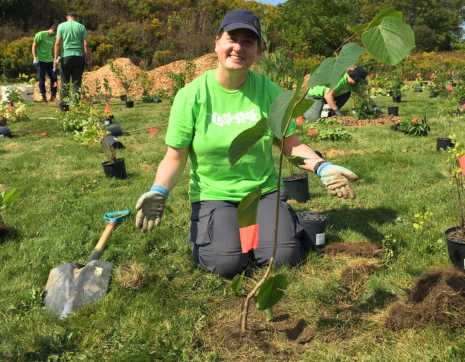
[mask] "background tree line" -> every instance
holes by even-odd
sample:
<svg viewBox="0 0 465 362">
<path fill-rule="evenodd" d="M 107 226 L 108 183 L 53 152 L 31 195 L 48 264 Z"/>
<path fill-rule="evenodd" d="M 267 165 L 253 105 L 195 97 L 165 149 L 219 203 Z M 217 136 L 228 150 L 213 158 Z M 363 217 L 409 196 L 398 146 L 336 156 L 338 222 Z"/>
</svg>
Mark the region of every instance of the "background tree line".
<svg viewBox="0 0 465 362">
<path fill-rule="evenodd" d="M 73 10 L 78 13 L 79 19 L 87 28 L 94 66 L 102 66 L 110 59 L 129 57 L 135 64 L 148 69 L 188 57 L 195 58 L 213 51 L 213 40 L 221 20 L 228 11 L 237 8 L 247 8 L 259 15 L 259 3 L 255 1 L 232 0 L 0 0 L 0 60 L 3 70 L 12 73 L 24 72 L 32 66 L 29 61 L 32 38 L 37 31 L 47 29 L 51 24 L 64 22 L 67 11 Z M 267 9 L 268 36 L 272 50 L 276 47 L 287 47 L 287 55 L 295 59 L 306 59 L 316 55 L 330 56 L 340 43 L 352 34 L 350 27 L 370 21 L 381 9 L 391 7 L 403 12 L 405 21 L 415 30 L 416 52 L 447 51 L 460 48 L 464 32 L 461 26 L 465 19 L 465 0 L 289 0 L 278 6 L 262 5 Z"/>
</svg>

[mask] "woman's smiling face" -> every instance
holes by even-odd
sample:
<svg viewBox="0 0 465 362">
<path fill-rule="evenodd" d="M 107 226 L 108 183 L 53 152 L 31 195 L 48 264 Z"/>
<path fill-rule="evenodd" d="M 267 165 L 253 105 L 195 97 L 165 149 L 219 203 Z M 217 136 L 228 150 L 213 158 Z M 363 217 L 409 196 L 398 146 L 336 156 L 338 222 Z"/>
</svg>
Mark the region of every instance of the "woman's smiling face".
<svg viewBox="0 0 465 362">
<path fill-rule="evenodd" d="M 218 54 L 219 63 L 225 70 L 238 71 L 247 71 L 253 65 L 259 54 L 258 39 L 251 30 L 245 29 L 238 29 L 228 32 L 224 31 L 220 38 L 216 37 L 216 43 L 215 50 Z"/>
</svg>

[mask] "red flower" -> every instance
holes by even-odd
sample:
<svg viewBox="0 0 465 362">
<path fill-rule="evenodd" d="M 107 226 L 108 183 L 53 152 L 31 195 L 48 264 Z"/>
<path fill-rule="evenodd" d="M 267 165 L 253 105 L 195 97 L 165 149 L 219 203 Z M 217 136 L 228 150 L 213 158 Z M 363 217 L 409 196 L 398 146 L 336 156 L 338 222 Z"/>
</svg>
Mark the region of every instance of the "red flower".
<svg viewBox="0 0 465 362">
<path fill-rule="evenodd" d="M 436 73 L 432 73 L 432 75 L 430 77 L 431 79 L 434 78 L 435 74 Z"/>
<path fill-rule="evenodd" d="M 171 86 L 170 82 L 169 84 L 168 82 L 168 88 L 172 87 Z"/>
<path fill-rule="evenodd" d="M 395 74 L 393 78 L 396 79 L 396 75 Z"/>
<path fill-rule="evenodd" d="M 402 75 L 402 72 L 400 72 L 400 75 Z"/>
<path fill-rule="evenodd" d="M 404 82 L 407 83 L 407 78 L 405 78 Z"/>
<path fill-rule="evenodd" d="M 370 80 L 372 78 L 374 74 L 372 73 L 370 76 Z"/>
<path fill-rule="evenodd" d="M 118 86 L 121 87 L 122 85 L 122 83 L 120 82 L 118 82 Z"/>
<path fill-rule="evenodd" d="M 449 76 L 451 74 L 449 70 L 448 72 Z"/>
<path fill-rule="evenodd" d="M 462 109 L 465 109 L 465 102 L 462 106 Z"/>
<path fill-rule="evenodd" d="M 377 74 L 376 72 L 375 77 L 378 77 L 378 73 Z"/>
<path fill-rule="evenodd" d="M 418 116 L 416 117 L 412 120 L 412 123 L 417 123 Z"/>
<path fill-rule="evenodd" d="M 416 75 L 418 78 L 421 74 L 422 73 L 417 73 Z"/>
<path fill-rule="evenodd" d="M 57 82 L 54 82 L 53 88 L 54 86 L 55 88 L 58 86 Z"/>
<path fill-rule="evenodd" d="M 315 135 L 316 134 L 316 130 L 314 129 L 310 129 L 309 132 L 310 135 Z"/>
<path fill-rule="evenodd" d="M 152 79 L 148 79 L 149 83 L 151 80 Z"/>
<path fill-rule="evenodd" d="M 116 78 L 115 80 L 114 78 L 114 82 L 117 82 Z"/>
<path fill-rule="evenodd" d="M 452 76 L 454 73 L 454 71 L 451 71 Z"/>
<path fill-rule="evenodd" d="M 303 116 L 298 117 L 296 119 L 296 123 L 300 126 L 302 126 L 303 118 Z"/>
<path fill-rule="evenodd" d="M 7 110 L 11 109 L 12 105 L 11 107 L 11 103 L 8 103 L 7 109 L 9 109 Z"/>
<path fill-rule="evenodd" d="M 451 84 L 449 84 L 447 89 L 450 91 L 452 90 L 452 88 Z"/>
</svg>

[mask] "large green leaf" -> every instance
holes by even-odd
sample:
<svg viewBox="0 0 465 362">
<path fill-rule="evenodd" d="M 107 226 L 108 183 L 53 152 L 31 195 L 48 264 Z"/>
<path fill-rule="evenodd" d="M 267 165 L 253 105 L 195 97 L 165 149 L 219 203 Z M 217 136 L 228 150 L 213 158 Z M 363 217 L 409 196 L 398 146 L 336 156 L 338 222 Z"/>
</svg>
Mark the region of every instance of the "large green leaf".
<svg viewBox="0 0 465 362">
<path fill-rule="evenodd" d="M 301 116 L 313 105 L 314 101 L 315 100 L 307 99 L 303 99 L 296 107 L 292 115 L 292 118 L 296 118 Z"/>
<path fill-rule="evenodd" d="M 370 24 L 361 24 L 359 25 L 358 25 L 351 29 L 352 32 L 356 33 L 366 28 Z"/>
<path fill-rule="evenodd" d="M 274 306 L 280 301 L 284 294 L 284 292 L 287 288 L 287 280 L 284 275 L 278 273 L 277 275 L 270 277 L 264 282 L 255 295 L 256 304 L 259 310 L 264 311 Z"/>
<path fill-rule="evenodd" d="M 15 188 L 7 194 L 3 199 L 3 204 L 8 207 L 12 206 L 17 200 L 19 197 L 21 193 Z"/>
<path fill-rule="evenodd" d="M 267 119 L 264 117 L 259 121 L 252 127 L 244 131 L 237 136 L 232 142 L 228 151 L 228 155 L 229 161 L 231 166 L 234 166 L 239 160 L 243 156 L 266 134 L 267 128 Z"/>
<path fill-rule="evenodd" d="M 305 160 L 307 159 L 299 156 L 285 156 L 285 158 L 295 166 L 297 167 L 300 166 L 305 165 Z"/>
<path fill-rule="evenodd" d="M 390 65 L 394 65 L 408 55 L 415 46 L 415 41 L 413 29 L 400 19 L 395 17 L 385 17 L 378 26 L 369 29 L 362 34 L 362 40 L 368 52 L 376 59 Z"/>
<path fill-rule="evenodd" d="M 240 203 L 236 212 L 236 219 L 240 226 L 243 227 L 251 226 L 256 224 L 258 207 L 262 191 L 261 187 L 258 186 L 248 194 L 244 196 Z"/>
<path fill-rule="evenodd" d="M 400 19 L 402 19 L 402 12 L 398 11 L 393 8 L 386 8 L 376 15 L 370 23 L 370 27 L 375 27 L 379 25 L 385 17 L 392 17 Z"/>
<path fill-rule="evenodd" d="M 268 124 L 275 136 L 281 139 L 285 130 L 287 123 L 291 117 L 294 106 L 296 102 L 300 95 L 300 90 L 302 86 L 303 82 L 303 77 L 297 83 L 296 91 L 291 91 L 289 90 L 281 93 L 271 106 L 268 120 Z"/>
<path fill-rule="evenodd" d="M 245 271 L 243 271 L 242 274 L 237 274 L 233 279 L 230 285 L 234 293 L 238 293 L 242 284 L 244 277 Z"/>
<path fill-rule="evenodd" d="M 336 86 L 346 70 L 354 64 L 358 60 L 359 56 L 365 53 L 367 51 L 362 47 L 355 43 L 348 43 L 343 46 L 337 57 L 326 58 L 312 75 L 307 84 L 308 89 L 320 85 L 324 85 L 332 89 Z"/>
</svg>

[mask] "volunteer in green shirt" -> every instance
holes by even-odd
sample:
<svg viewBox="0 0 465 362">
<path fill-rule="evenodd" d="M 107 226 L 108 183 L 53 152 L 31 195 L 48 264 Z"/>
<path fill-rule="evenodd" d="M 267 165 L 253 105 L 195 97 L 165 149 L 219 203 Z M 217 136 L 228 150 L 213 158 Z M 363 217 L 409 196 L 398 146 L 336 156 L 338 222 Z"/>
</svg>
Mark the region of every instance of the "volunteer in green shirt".
<svg viewBox="0 0 465 362">
<path fill-rule="evenodd" d="M 56 99 L 57 85 L 56 86 L 57 76 L 53 69 L 53 50 L 56 39 L 57 27 L 56 25 L 52 25 L 49 30 L 39 32 L 35 35 L 32 46 L 33 64 L 37 69 L 38 73 L 39 89 L 42 96 L 42 102 L 47 102 L 45 82 L 45 75 L 48 74 L 50 81 L 51 96 L 50 101 L 54 101 Z"/>
<path fill-rule="evenodd" d="M 55 68 L 57 64 L 58 57 L 61 56 L 61 73 L 60 98 L 63 99 L 64 95 L 63 90 L 67 87 L 72 77 L 73 87 L 72 95 L 78 92 L 81 87 L 83 70 L 90 65 L 90 53 L 87 38 L 87 33 L 85 27 L 81 24 L 77 22 L 77 14 L 71 10 L 67 15 L 65 22 L 58 25 L 57 35 L 54 52 L 55 56 L 54 63 Z"/>
<path fill-rule="evenodd" d="M 172 106 L 165 142 L 168 146 L 167 153 L 158 166 L 154 184 L 149 192 L 144 193 L 137 202 L 136 226 L 145 232 L 160 224 L 166 201 L 170 192 L 180 179 L 189 157 L 191 166 L 189 191 L 192 213 L 190 219 L 189 243 L 193 251 L 194 260 L 200 268 L 231 279 L 247 268 L 251 259 L 260 267 L 268 266 L 273 251 L 276 207 L 279 198 L 278 244 L 275 259 L 276 264 L 296 265 L 305 253 L 300 240 L 302 229 L 292 208 L 286 201 L 285 193 L 277 194 L 278 173 L 275 167 L 272 152 L 272 137 L 264 137 L 232 167 L 228 160 L 228 149 L 233 139 L 243 131 L 252 127 L 263 117 L 267 117 L 271 105 L 283 90 L 264 75 L 249 71 L 259 54 L 259 44 L 261 40 L 259 18 L 249 10 L 237 9 L 228 13 L 221 23 L 215 44 L 219 62 L 218 69 L 207 72 L 179 91 Z M 318 173 L 329 192 L 333 195 L 356 198 L 348 179 L 356 180 L 357 176 L 347 169 L 324 161 L 309 147 L 301 143 L 294 131 L 295 124 L 288 130 L 284 151 L 286 155 L 300 156 L 306 159 L 302 169 Z M 236 213 L 241 198 L 260 185 L 263 191 L 258 207 L 257 222 L 259 226 L 259 246 L 247 253 L 242 253 Z"/>
<path fill-rule="evenodd" d="M 305 120 L 315 121 L 322 117 L 322 110 L 325 104 L 328 104 L 332 111 L 330 115 L 334 115 L 344 117 L 344 115 L 340 110 L 348 100 L 350 97 L 352 92 L 358 93 L 360 96 L 364 96 L 361 90 L 360 83 L 365 80 L 367 73 L 362 67 L 356 67 L 356 68 L 348 70 L 346 74 L 342 77 L 335 87 L 331 90 L 324 86 L 317 86 L 310 89 L 306 97 L 308 99 L 314 100 L 314 103 L 304 115 Z M 379 107 L 372 101 L 372 106 L 376 112 L 383 113 Z"/>
</svg>

